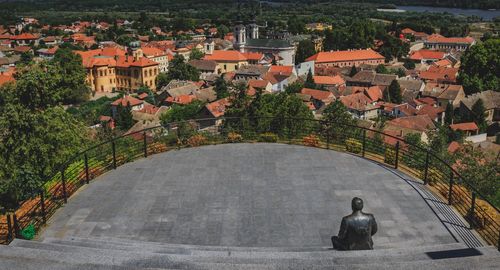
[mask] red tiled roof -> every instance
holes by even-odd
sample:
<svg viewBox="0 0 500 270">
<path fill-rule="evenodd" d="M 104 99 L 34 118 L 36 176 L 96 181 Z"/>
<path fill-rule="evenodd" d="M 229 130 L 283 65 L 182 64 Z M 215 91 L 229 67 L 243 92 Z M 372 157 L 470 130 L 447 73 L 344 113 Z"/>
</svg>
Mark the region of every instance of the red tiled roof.
<svg viewBox="0 0 500 270">
<path fill-rule="evenodd" d="M 167 54 L 163 51 L 157 48 L 153 47 L 141 47 L 142 50 L 144 55 L 148 57 L 152 57 L 163 56 Z"/>
<path fill-rule="evenodd" d="M 427 50 L 423 49 L 421 50 L 415 51 L 410 55 L 410 59 L 415 60 L 432 59 L 442 59 L 445 57 L 445 53 L 443 52 L 431 50 Z"/>
<path fill-rule="evenodd" d="M 464 131 L 476 131 L 479 129 L 475 122 L 469 122 L 465 123 L 459 123 L 450 125 L 450 128 L 455 131 L 457 130 Z"/>
<path fill-rule="evenodd" d="M 457 80 L 456 79 L 458 72 L 458 68 L 452 68 L 444 67 L 432 66 L 426 71 L 422 71 L 418 74 L 421 79 L 435 81 L 439 82 L 442 81 L 449 81 L 453 82 Z"/>
<path fill-rule="evenodd" d="M 376 101 L 381 100 L 383 97 L 383 92 L 380 86 L 373 86 L 364 91 L 367 93 L 366 94 L 371 100 L 375 102 Z"/>
<path fill-rule="evenodd" d="M 215 117 L 220 117 L 224 115 L 226 108 L 226 107 L 230 105 L 230 103 L 229 98 L 224 98 L 205 105 L 205 106 L 210 113 Z"/>
<path fill-rule="evenodd" d="M 13 76 L 9 75 L 0 75 L 0 86 L 10 82 L 15 82 L 15 80 Z"/>
<path fill-rule="evenodd" d="M 184 105 L 191 103 L 192 101 L 196 99 L 196 96 L 191 94 L 189 95 L 182 95 L 175 97 L 170 97 L 172 96 L 167 97 L 165 101 L 169 103 L 172 103 Z"/>
<path fill-rule="evenodd" d="M 426 130 L 435 128 L 435 126 L 431 118 L 427 115 L 415 115 L 417 116 L 412 116 L 397 118 L 390 121 L 387 123 L 400 127 L 410 129 L 421 131 L 426 131 Z"/>
<path fill-rule="evenodd" d="M 452 65 L 452 62 L 450 60 L 446 59 L 442 59 L 442 60 L 437 61 L 432 64 L 439 67 L 446 67 Z"/>
<path fill-rule="evenodd" d="M 340 97 L 340 101 L 348 108 L 360 111 L 363 111 L 367 109 L 368 105 L 371 105 L 372 101 L 363 93 L 355 93 L 357 94 L 353 94 L 345 96 Z M 379 106 L 375 105 L 371 108 L 373 109 Z"/>
<path fill-rule="evenodd" d="M 117 106 L 121 104 L 124 107 L 128 106 L 129 103 L 131 107 L 139 105 L 144 103 L 140 100 L 131 96 L 129 96 L 127 95 L 122 98 L 118 99 L 111 103 L 112 106 Z"/>
<path fill-rule="evenodd" d="M 244 57 L 248 60 L 253 61 L 257 61 L 261 60 L 264 56 L 262 53 L 250 52 L 244 52 L 246 53 L 242 53 Z"/>
<path fill-rule="evenodd" d="M 452 141 L 449 145 L 447 149 L 449 153 L 454 153 L 460 148 L 460 144 L 456 141 Z"/>
<path fill-rule="evenodd" d="M 460 43 L 471 44 L 475 41 L 474 38 L 470 37 L 445 37 L 439 34 L 432 34 L 427 38 L 427 42 L 436 43 Z"/>
<path fill-rule="evenodd" d="M 140 110 L 137 111 L 139 112 L 154 115 L 160 108 L 157 107 L 153 105 L 146 102 L 144 102 L 144 105 L 142 109 Z"/>
<path fill-rule="evenodd" d="M 142 100 L 143 100 L 149 96 L 146 92 L 144 92 L 140 94 L 136 97 L 138 98 Z"/>
<path fill-rule="evenodd" d="M 293 73 L 294 66 L 282 66 L 272 65 L 269 70 L 268 72 L 272 72 L 279 73 L 279 72 L 284 73 Z"/>
<path fill-rule="evenodd" d="M 442 114 L 445 110 L 445 108 L 441 107 L 435 107 L 431 105 L 425 105 L 417 111 L 417 115 L 427 115 L 432 119 L 436 119 L 441 112 Z"/>
<path fill-rule="evenodd" d="M 204 59 L 207 60 L 211 60 L 223 62 L 238 62 L 247 61 L 247 58 L 243 54 L 238 51 L 232 50 L 230 51 L 214 50 L 212 54 L 210 55 L 205 55 Z"/>
<path fill-rule="evenodd" d="M 316 84 L 325 85 L 340 85 L 345 84 L 345 81 L 341 76 L 337 75 L 335 76 L 313 76 L 314 81 Z"/>
<path fill-rule="evenodd" d="M 18 46 L 13 49 L 16 52 L 21 53 L 30 52 L 28 51 L 32 50 L 32 48 L 28 46 Z"/>
<path fill-rule="evenodd" d="M 302 94 L 310 95 L 313 99 L 324 101 L 333 101 L 334 97 L 333 93 L 332 93 L 328 91 L 319 90 L 306 88 L 303 88 L 301 91 Z"/>
<path fill-rule="evenodd" d="M 34 40 L 38 39 L 38 37 L 30 33 L 23 33 L 19 35 L 16 35 L 10 36 L 10 39 L 13 40 Z"/>
<path fill-rule="evenodd" d="M 267 80 L 262 80 L 252 79 L 248 81 L 248 85 L 255 88 L 265 88 L 270 82 Z"/>
<path fill-rule="evenodd" d="M 386 59 L 382 55 L 378 53 L 371 49 L 367 49 L 363 50 L 354 50 L 340 51 L 324 52 L 320 52 L 306 59 L 306 61 L 314 61 L 317 63 L 325 63 L 332 62 L 351 61 L 361 60 L 374 59 Z"/>
</svg>

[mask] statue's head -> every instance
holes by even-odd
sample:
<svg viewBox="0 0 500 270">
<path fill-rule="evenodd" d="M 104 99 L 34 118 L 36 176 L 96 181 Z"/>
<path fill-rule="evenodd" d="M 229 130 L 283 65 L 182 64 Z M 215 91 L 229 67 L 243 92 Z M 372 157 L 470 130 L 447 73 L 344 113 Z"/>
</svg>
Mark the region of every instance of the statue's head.
<svg viewBox="0 0 500 270">
<path fill-rule="evenodd" d="M 351 204 L 353 212 L 354 211 L 359 211 L 363 209 L 363 200 L 361 198 L 355 197 L 352 200 L 352 204 Z"/>
</svg>

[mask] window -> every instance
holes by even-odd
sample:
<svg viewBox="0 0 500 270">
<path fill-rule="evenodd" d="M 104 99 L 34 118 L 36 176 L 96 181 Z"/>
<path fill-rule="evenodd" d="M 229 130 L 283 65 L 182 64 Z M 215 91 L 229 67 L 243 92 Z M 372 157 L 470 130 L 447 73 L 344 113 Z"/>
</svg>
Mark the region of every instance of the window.
<svg viewBox="0 0 500 270">
<path fill-rule="evenodd" d="M 99 72 L 99 76 L 103 77 L 101 76 L 103 76 L 103 71 L 101 69 Z"/>
</svg>

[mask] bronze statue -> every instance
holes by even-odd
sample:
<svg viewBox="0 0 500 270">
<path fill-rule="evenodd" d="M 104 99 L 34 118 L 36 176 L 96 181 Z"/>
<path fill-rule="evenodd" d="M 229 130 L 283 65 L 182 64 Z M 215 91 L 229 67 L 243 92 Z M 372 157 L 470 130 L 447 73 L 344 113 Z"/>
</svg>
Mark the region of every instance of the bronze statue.
<svg viewBox="0 0 500 270">
<path fill-rule="evenodd" d="M 363 202 L 361 198 L 356 197 L 352 199 L 352 207 L 353 213 L 347 216 L 343 217 L 338 236 L 333 236 L 331 238 L 334 249 L 341 250 L 369 250 L 373 249 L 373 244 L 372 237 L 377 231 L 377 224 L 373 215 L 361 211 L 363 207 Z"/>
</svg>

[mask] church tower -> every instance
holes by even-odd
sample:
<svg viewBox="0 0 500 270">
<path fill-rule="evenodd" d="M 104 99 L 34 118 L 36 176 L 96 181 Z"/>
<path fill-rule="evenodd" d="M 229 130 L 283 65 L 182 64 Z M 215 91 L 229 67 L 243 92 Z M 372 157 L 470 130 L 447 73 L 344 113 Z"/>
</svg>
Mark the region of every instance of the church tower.
<svg viewBox="0 0 500 270">
<path fill-rule="evenodd" d="M 249 35 L 250 39 L 259 39 L 259 26 L 254 22 L 256 21 L 252 21 L 252 23 L 248 25 L 249 31 Z"/>
<path fill-rule="evenodd" d="M 239 49 L 246 44 L 246 37 L 247 39 L 246 32 L 246 28 L 243 24 L 239 23 L 234 27 L 234 36 L 233 43 L 235 48 L 238 49 Z"/>
</svg>

